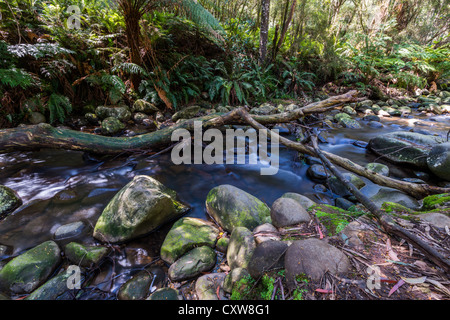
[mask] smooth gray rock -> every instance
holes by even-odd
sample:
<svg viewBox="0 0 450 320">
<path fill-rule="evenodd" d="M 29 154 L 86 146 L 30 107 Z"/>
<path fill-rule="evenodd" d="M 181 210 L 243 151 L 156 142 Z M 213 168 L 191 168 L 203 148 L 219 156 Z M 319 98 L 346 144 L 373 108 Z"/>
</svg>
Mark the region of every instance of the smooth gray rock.
<svg viewBox="0 0 450 320">
<path fill-rule="evenodd" d="M 272 224 L 276 227 L 284 227 L 304 222 L 308 222 L 312 219 L 304 207 L 296 201 L 290 198 L 278 198 L 273 204 L 271 210 L 271 214 Z"/>
<path fill-rule="evenodd" d="M 214 266 L 216 262 L 216 254 L 214 250 L 207 246 L 203 246 L 194 248 L 174 262 L 170 267 L 168 271 L 169 278 L 173 281 L 181 281 L 185 280 L 190 279 L 199 275 L 204 272 L 211 270 Z"/>
<path fill-rule="evenodd" d="M 227 255 L 228 264 L 231 269 L 240 267 L 241 268 L 247 268 L 249 262 L 254 251 L 256 247 L 252 232 L 248 229 L 244 227 L 236 227 L 231 234 L 226 257 Z"/>
</svg>

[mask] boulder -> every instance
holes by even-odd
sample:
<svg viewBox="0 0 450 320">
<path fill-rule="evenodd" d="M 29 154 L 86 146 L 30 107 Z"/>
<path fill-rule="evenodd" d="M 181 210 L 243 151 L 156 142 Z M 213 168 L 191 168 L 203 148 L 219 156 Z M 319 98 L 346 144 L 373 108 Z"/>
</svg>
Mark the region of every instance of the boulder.
<svg viewBox="0 0 450 320">
<path fill-rule="evenodd" d="M 109 135 L 113 135 L 118 133 L 122 131 L 125 127 L 125 126 L 119 119 L 112 117 L 108 117 L 101 122 L 101 130 L 102 134 Z"/>
<path fill-rule="evenodd" d="M 450 181 L 450 142 L 446 142 L 441 144 L 435 145 L 431 150 L 426 160 L 428 167 L 433 174 L 440 178 L 445 180 Z"/>
<path fill-rule="evenodd" d="M 306 209 L 301 206 L 298 202 L 292 199 L 288 198 L 278 198 L 273 204 L 271 210 L 271 214 L 272 224 L 276 227 L 284 227 L 304 222 L 310 222 L 311 218 Z"/>
<path fill-rule="evenodd" d="M 189 119 L 193 118 L 201 111 L 201 107 L 197 105 L 193 105 L 185 108 L 175 113 L 172 117 L 172 121 L 175 122 L 181 119 Z"/>
<path fill-rule="evenodd" d="M 124 105 L 120 106 L 98 106 L 95 110 L 95 114 L 101 119 L 99 120 L 103 120 L 110 117 L 118 119 L 120 121 L 128 121 L 131 117 L 131 113 L 128 107 Z"/>
<path fill-rule="evenodd" d="M 95 226 L 94 231 L 94 237 L 102 241 L 107 242 L 115 243 L 127 241 L 149 233 L 154 230 L 185 213 L 188 209 L 187 207 L 176 200 L 176 192 L 166 187 L 156 180 L 148 176 L 141 175 L 135 177 L 117 193 L 104 209 Z"/>
<path fill-rule="evenodd" d="M 281 241 L 275 241 L 266 241 L 258 245 L 254 251 L 248 265 L 247 269 L 250 275 L 255 279 L 259 279 L 264 273 L 273 269 L 279 269 L 284 268 L 284 256 L 286 251 L 288 247 L 288 243 Z"/>
<path fill-rule="evenodd" d="M 229 265 L 231 269 L 240 267 L 241 268 L 247 268 L 249 262 L 256 247 L 252 232 L 248 229 L 244 227 L 236 227 L 231 234 L 227 254 L 228 265 Z"/>
<path fill-rule="evenodd" d="M 170 300 L 182 300 L 177 290 L 176 289 L 165 287 L 167 288 L 162 288 L 158 289 L 150 295 L 147 299 L 148 300 L 161 300 L 165 301 Z"/>
<path fill-rule="evenodd" d="M 111 249 L 107 247 L 101 246 L 88 246 L 74 242 L 65 245 L 64 252 L 67 258 L 73 263 L 79 266 L 89 268 L 99 264 L 99 263 L 106 255 L 110 253 Z"/>
<path fill-rule="evenodd" d="M 433 147 L 438 144 L 443 142 L 443 139 L 439 137 L 417 133 L 399 131 L 401 132 L 394 132 L 381 135 L 370 140 L 369 147 L 372 151 L 390 161 L 400 164 L 412 165 L 413 166 L 420 169 L 428 169 L 427 157 Z"/>
<path fill-rule="evenodd" d="M 289 192 L 282 195 L 281 198 L 290 198 L 296 201 L 303 206 L 303 208 L 307 209 L 312 206 L 316 204 L 316 202 L 315 202 L 306 196 L 296 193 Z"/>
<path fill-rule="evenodd" d="M 420 209 L 420 205 L 416 199 L 397 190 L 392 188 L 382 187 L 376 194 L 370 197 L 370 201 L 371 199 L 378 208 L 381 208 L 384 202 L 392 202 L 397 203 L 411 209 L 416 210 Z"/>
<path fill-rule="evenodd" d="M 286 279 L 289 287 L 294 287 L 295 283 L 295 276 L 303 274 L 314 280 L 320 280 L 327 271 L 338 276 L 347 273 L 350 268 L 350 262 L 346 255 L 340 250 L 322 240 L 311 238 L 310 239 L 294 241 L 287 249 L 285 255 L 285 259 Z"/>
<path fill-rule="evenodd" d="M 147 298 L 150 292 L 151 287 L 154 276 L 153 273 L 147 270 L 144 270 L 139 272 L 123 284 L 119 289 L 117 296 L 119 300 L 143 300 Z"/>
<path fill-rule="evenodd" d="M 0 291 L 9 291 L 18 294 L 27 293 L 31 292 L 45 282 L 59 264 L 61 260 L 60 250 L 57 244 L 53 241 L 47 241 L 39 245 L 14 258 L 5 265 L 0 271 Z"/>
<path fill-rule="evenodd" d="M 365 168 L 369 169 L 369 170 L 384 176 L 389 176 L 389 167 L 386 165 L 378 163 L 369 163 L 365 165 Z"/>
<path fill-rule="evenodd" d="M 154 105 L 153 104 L 142 99 L 139 99 L 135 101 L 132 108 L 132 112 L 138 113 L 142 113 L 148 115 L 154 114 L 155 113 L 159 111 L 159 109 Z"/>
<path fill-rule="evenodd" d="M 47 122 L 45 117 L 42 113 L 38 112 L 31 112 L 29 116 L 29 120 L 30 124 L 34 125 Z"/>
<path fill-rule="evenodd" d="M 216 254 L 214 250 L 207 246 L 202 246 L 193 249 L 175 261 L 170 267 L 168 271 L 169 278 L 173 281 L 180 281 L 187 280 L 202 274 L 204 272 L 211 270 L 215 266 L 216 260 Z"/>
<path fill-rule="evenodd" d="M 310 178 L 314 180 L 318 180 L 322 181 L 324 180 L 328 177 L 327 172 L 322 164 L 313 164 L 307 169 L 307 173 Z"/>
<path fill-rule="evenodd" d="M 172 227 L 166 236 L 161 248 L 160 254 L 161 259 L 171 264 L 175 262 L 180 257 L 189 251 L 196 247 L 205 246 L 214 247 L 217 238 L 219 234 L 219 230 L 210 222 L 197 218 L 185 217 L 178 220 Z"/>
<path fill-rule="evenodd" d="M 270 209 L 266 204 L 250 194 L 238 188 L 231 185 L 221 185 L 214 188 L 207 194 L 206 207 L 207 211 L 220 226 L 227 231 L 231 232 L 235 227 L 242 226 L 252 230 L 259 225 L 268 222 L 270 223 Z"/>
<path fill-rule="evenodd" d="M 223 289 L 223 285 L 226 274 L 224 273 L 211 273 L 202 276 L 198 278 L 195 284 L 195 291 L 197 296 L 199 300 L 225 300 L 225 293 Z"/>
</svg>

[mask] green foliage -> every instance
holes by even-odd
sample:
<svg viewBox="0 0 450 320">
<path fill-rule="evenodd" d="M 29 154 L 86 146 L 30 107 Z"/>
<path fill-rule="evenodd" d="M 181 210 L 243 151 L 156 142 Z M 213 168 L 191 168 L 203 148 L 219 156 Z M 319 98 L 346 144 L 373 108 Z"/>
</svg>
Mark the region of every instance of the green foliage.
<svg viewBox="0 0 450 320">
<path fill-rule="evenodd" d="M 108 97 L 111 104 L 117 104 L 122 98 L 126 91 L 126 87 L 121 78 L 116 75 L 112 75 L 105 72 L 106 71 L 101 71 L 100 73 L 88 76 L 86 79 L 91 86 L 97 86 L 101 87 L 104 91 L 108 93 Z"/>
<path fill-rule="evenodd" d="M 64 96 L 54 93 L 50 95 L 46 108 L 49 112 L 49 122 L 52 123 L 56 120 L 62 123 L 65 121 L 66 116 L 70 114 L 72 110 L 72 106 L 68 98 Z"/>
</svg>

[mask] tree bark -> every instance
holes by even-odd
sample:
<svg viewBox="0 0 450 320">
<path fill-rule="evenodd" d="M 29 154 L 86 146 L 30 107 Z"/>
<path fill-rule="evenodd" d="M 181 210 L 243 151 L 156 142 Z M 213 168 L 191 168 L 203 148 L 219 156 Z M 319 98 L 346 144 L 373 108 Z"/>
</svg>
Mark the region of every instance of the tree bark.
<svg viewBox="0 0 450 320">
<path fill-rule="evenodd" d="M 281 31 L 279 40 L 277 41 L 276 45 L 273 49 L 273 53 L 272 60 L 275 60 L 276 56 L 278 53 L 283 43 L 292 20 L 297 2 L 297 0 L 293 0 L 292 4 L 291 5 L 290 11 L 286 21 L 284 22 L 283 27 Z"/>
<path fill-rule="evenodd" d="M 270 8 L 270 0 L 261 0 L 261 14 L 260 37 L 259 60 L 261 65 L 265 64 L 267 54 L 268 32 L 269 28 Z"/>
</svg>

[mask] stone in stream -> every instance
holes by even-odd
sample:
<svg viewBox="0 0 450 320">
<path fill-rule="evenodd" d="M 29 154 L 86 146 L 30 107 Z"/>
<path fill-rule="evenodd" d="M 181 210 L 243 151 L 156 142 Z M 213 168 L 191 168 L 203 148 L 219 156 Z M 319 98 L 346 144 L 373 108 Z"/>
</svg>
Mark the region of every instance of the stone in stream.
<svg viewBox="0 0 450 320">
<path fill-rule="evenodd" d="M 310 178 L 313 179 L 322 181 L 326 179 L 328 176 L 327 172 L 322 164 L 313 164 L 307 169 L 307 173 Z"/>
<path fill-rule="evenodd" d="M 177 290 L 176 289 L 165 287 L 167 288 L 162 288 L 158 289 L 150 295 L 147 299 L 148 300 L 182 300 Z"/>
<path fill-rule="evenodd" d="M 389 176 L 389 167 L 386 165 L 378 163 L 369 163 L 365 165 L 365 169 L 366 168 L 374 172 L 384 176 Z"/>
<path fill-rule="evenodd" d="M 212 273 L 201 276 L 197 279 L 195 285 L 195 291 L 197 296 L 199 300 L 225 300 L 225 293 L 223 289 L 223 285 L 226 274 L 224 273 Z"/>
<path fill-rule="evenodd" d="M 59 264 L 61 260 L 60 250 L 57 244 L 53 241 L 47 241 L 39 245 L 14 258 L 5 265 L 0 271 L 0 291 L 6 291 L 18 294 L 27 293 L 31 292 L 45 282 Z"/>
<path fill-rule="evenodd" d="M 115 118 L 120 121 L 128 121 L 131 117 L 131 113 L 129 109 L 126 105 L 123 105 L 119 106 L 98 106 L 95 110 L 95 114 L 102 120 L 103 120 L 110 117 Z"/>
<path fill-rule="evenodd" d="M 343 196 L 351 195 L 351 194 L 343 183 L 340 182 L 337 177 L 333 176 L 329 178 L 328 183 L 330 190 L 334 193 L 338 195 Z M 343 173 L 343 176 L 357 188 L 359 189 L 363 188 L 366 184 L 362 179 L 355 175 L 351 173 L 345 172 L 347 173 Z"/>
<path fill-rule="evenodd" d="M 95 226 L 93 236 L 101 241 L 115 243 L 127 241 L 147 234 L 183 214 L 189 209 L 185 206 L 176 200 L 176 192 L 166 187 L 158 181 L 148 176 L 141 175 L 137 176 L 117 193 L 104 209 Z"/>
<path fill-rule="evenodd" d="M 350 268 L 350 261 L 342 251 L 322 240 L 311 238 L 310 239 L 294 241 L 286 250 L 284 263 L 286 271 L 286 280 L 290 288 L 295 287 L 295 277 L 298 275 L 304 274 L 314 280 L 320 280 L 327 271 L 335 275 L 341 275 L 347 273 Z"/>
<path fill-rule="evenodd" d="M 218 224 L 227 231 L 232 232 L 234 228 L 240 226 L 245 227 L 251 230 L 262 223 L 271 222 L 270 217 L 270 210 L 268 206 L 260 200 L 248 193 L 238 188 L 231 185 L 221 185 L 212 189 L 208 194 L 206 202 L 206 207 L 207 211 Z"/>
<path fill-rule="evenodd" d="M 284 266 L 284 256 L 288 246 L 287 242 L 281 241 L 265 241 L 257 246 L 253 253 L 251 258 L 248 264 L 247 269 L 250 274 L 254 279 L 258 279 L 266 272 L 275 269 L 282 269 Z"/>
<path fill-rule="evenodd" d="M 118 133 L 122 131 L 125 127 L 125 126 L 119 119 L 112 117 L 108 117 L 101 122 L 101 132 L 106 135 L 113 135 Z"/>
<path fill-rule="evenodd" d="M 70 269 L 65 269 L 57 275 L 46 282 L 41 286 L 32 292 L 25 300 L 73 300 L 76 288 L 74 286 L 74 290 L 69 289 L 68 285 L 74 276 L 74 272 Z M 82 271 L 79 279 L 79 283 L 73 283 L 73 284 L 81 287 L 85 281 L 85 277 Z"/>
<path fill-rule="evenodd" d="M 73 263 L 77 265 L 82 267 L 91 268 L 99 263 L 104 257 L 110 253 L 111 249 L 107 247 L 101 246 L 87 246 L 75 242 L 71 242 L 65 246 L 64 251 L 67 258 Z"/>
<path fill-rule="evenodd" d="M 276 227 L 284 227 L 304 222 L 310 222 L 311 218 L 306 209 L 301 206 L 298 202 L 292 199 L 288 198 L 278 198 L 273 204 L 271 210 L 271 214 L 272 224 Z"/>
<path fill-rule="evenodd" d="M 243 268 L 247 268 L 249 262 L 254 251 L 256 247 L 252 232 L 248 229 L 244 227 L 236 227 L 231 234 L 230 240 L 227 252 L 227 256 L 228 264 L 231 269 L 240 267 Z"/>
<path fill-rule="evenodd" d="M 382 187 L 376 194 L 370 197 L 370 200 L 380 209 L 384 202 L 392 202 L 397 203 L 411 209 L 418 210 L 420 207 L 420 205 L 416 199 L 397 190 L 392 188 Z"/>
<path fill-rule="evenodd" d="M 139 99 L 135 101 L 132 108 L 132 112 L 138 113 L 142 113 L 148 115 L 154 114 L 155 113 L 159 111 L 159 109 L 154 105 L 153 104 L 142 99 Z"/>
<path fill-rule="evenodd" d="M 150 289 L 153 278 L 153 274 L 146 270 L 144 270 L 139 272 L 123 284 L 119 289 L 117 296 L 118 300 L 142 300 L 147 298 L 150 292 Z"/>
<path fill-rule="evenodd" d="M 193 249 L 175 261 L 170 267 L 168 271 L 169 278 L 173 281 L 180 281 L 187 280 L 202 274 L 204 272 L 211 270 L 215 266 L 216 260 L 216 254 L 214 250 L 207 246 L 202 246 Z"/>
<path fill-rule="evenodd" d="M 450 141 L 445 143 L 439 144 L 433 147 L 430 152 L 426 160 L 428 167 L 433 174 L 440 178 L 445 180 L 450 181 Z"/>
<path fill-rule="evenodd" d="M 12 189 L 8 187 L 1 185 L 0 186 L 0 217 L 4 216 L 10 213 L 16 209 L 21 205 L 22 205 L 22 201 L 18 194 Z"/>
<path fill-rule="evenodd" d="M 54 234 L 54 240 L 61 240 L 78 237 L 79 236 L 83 234 L 88 229 L 88 225 L 82 221 L 77 221 L 75 222 L 63 225 L 57 228 Z"/>
<path fill-rule="evenodd" d="M 172 117 L 172 121 L 175 122 L 181 119 L 190 119 L 194 117 L 201 111 L 201 107 L 197 105 L 193 105 L 195 106 L 190 106 L 183 109 L 175 113 Z"/>
<path fill-rule="evenodd" d="M 372 151 L 390 161 L 399 164 L 405 164 L 413 166 L 420 169 L 428 169 L 427 158 L 432 148 L 436 145 L 444 141 L 441 137 L 434 136 L 417 133 L 399 131 L 381 135 L 370 140 L 369 147 Z"/>
<path fill-rule="evenodd" d="M 290 198 L 298 202 L 303 208 L 307 209 L 311 207 L 312 206 L 316 205 L 316 202 L 315 202 L 306 196 L 305 196 L 301 194 L 291 192 L 287 192 L 280 197 L 283 198 Z"/>
<path fill-rule="evenodd" d="M 196 247 L 205 246 L 214 247 L 217 238 L 219 234 L 219 230 L 210 222 L 198 218 L 184 217 L 175 222 L 171 229 L 166 236 L 161 248 L 160 253 L 161 259 L 171 264 L 186 253 Z"/>
</svg>

